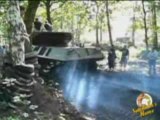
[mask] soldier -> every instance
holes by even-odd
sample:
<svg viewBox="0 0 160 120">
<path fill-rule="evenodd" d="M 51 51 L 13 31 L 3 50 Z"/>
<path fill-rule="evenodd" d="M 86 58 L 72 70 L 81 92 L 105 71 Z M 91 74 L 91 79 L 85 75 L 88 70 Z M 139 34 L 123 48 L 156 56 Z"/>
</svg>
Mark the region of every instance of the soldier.
<svg viewBox="0 0 160 120">
<path fill-rule="evenodd" d="M 41 31 L 42 27 L 42 22 L 37 18 L 36 17 L 34 24 L 34 31 L 37 32 Z"/>
<path fill-rule="evenodd" d="M 120 62 L 122 71 L 123 70 L 125 70 L 128 62 L 129 56 L 129 51 L 127 47 L 128 46 L 124 46 L 123 50 L 122 51 L 121 61 Z"/>
<path fill-rule="evenodd" d="M 115 62 L 116 56 L 115 49 L 113 47 L 109 50 L 108 55 L 108 62 L 109 70 L 112 71 L 114 70 L 115 66 Z"/>
<path fill-rule="evenodd" d="M 45 31 L 52 32 L 52 26 L 47 20 L 44 25 L 44 28 L 47 30 Z"/>
</svg>

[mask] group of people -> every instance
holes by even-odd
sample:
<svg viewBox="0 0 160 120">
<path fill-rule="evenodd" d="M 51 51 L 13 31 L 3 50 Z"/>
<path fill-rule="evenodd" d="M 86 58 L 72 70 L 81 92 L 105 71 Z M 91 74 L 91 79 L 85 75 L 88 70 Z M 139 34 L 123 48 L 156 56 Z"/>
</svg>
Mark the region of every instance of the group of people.
<svg viewBox="0 0 160 120">
<path fill-rule="evenodd" d="M 116 62 L 115 62 L 117 57 L 116 54 L 114 47 L 111 47 L 109 51 L 108 52 L 108 66 L 110 71 L 113 71 L 115 67 Z M 121 61 L 120 59 L 121 69 L 123 70 L 127 69 L 126 68 L 129 57 L 129 51 L 127 47 L 128 46 L 124 46 L 122 50 Z"/>
<path fill-rule="evenodd" d="M 149 68 L 149 74 L 151 75 L 156 74 L 156 65 L 158 57 L 158 53 L 155 48 L 151 48 L 153 49 L 148 52 L 147 57 Z M 117 59 L 116 53 L 114 47 L 111 47 L 108 52 L 108 67 L 110 71 L 113 71 L 115 67 L 116 63 L 116 57 Z M 124 46 L 122 50 L 121 49 L 122 54 L 121 52 L 121 57 L 120 61 L 121 69 L 122 71 L 126 70 L 127 65 L 129 57 L 129 48 L 128 50 L 127 46 Z"/>
<path fill-rule="evenodd" d="M 34 31 L 37 32 L 43 31 L 52 32 L 52 25 L 47 21 L 43 24 L 40 20 L 39 18 L 36 18 L 34 22 Z"/>
</svg>

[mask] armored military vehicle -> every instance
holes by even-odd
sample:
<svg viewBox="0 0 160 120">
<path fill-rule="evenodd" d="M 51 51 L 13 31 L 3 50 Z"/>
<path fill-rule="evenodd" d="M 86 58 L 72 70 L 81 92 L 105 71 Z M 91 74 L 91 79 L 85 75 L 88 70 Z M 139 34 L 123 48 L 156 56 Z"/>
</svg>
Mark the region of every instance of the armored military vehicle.
<svg viewBox="0 0 160 120">
<path fill-rule="evenodd" d="M 31 37 L 32 43 L 34 47 L 33 47 L 35 52 L 37 52 L 38 56 L 38 60 L 43 69 L 44 72 L 48 72 L 51 69 L 58 68 L 66 66 L 70 67 L 74 65 L 72 64 L 76 64 L 77 69 L 81 69 L 81 70 L 85 69 L 96 70 L 97 66 L 96 61 L 103 59 L 104 57 L 100 50 L 98 50 L 95 48 L 73 47 L 69 47 L 68 44 L 72 39 L 72 35 L 71 33 L 61 32 L 36 32 L 38 33 L 34 33 Z"/>
</svg>

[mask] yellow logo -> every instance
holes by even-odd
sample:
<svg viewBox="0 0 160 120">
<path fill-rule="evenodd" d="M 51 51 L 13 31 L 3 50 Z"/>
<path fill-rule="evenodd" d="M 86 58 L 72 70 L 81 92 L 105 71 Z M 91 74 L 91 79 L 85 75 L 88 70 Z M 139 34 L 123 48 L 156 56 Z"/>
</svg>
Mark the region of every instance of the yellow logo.
<svg viewBox="0 0 160 120">
<path fill-rule="evenodd" d="M 139 113 L 141 117 L 143 117 L 154 113 L 154 108 L 158 105 L 155 103 L 153 103 L 152 97 L 147 93 L 141 93 L 137 98 L 136 102 L 138 107 L 139 108 L 133 109 L 134 114 L 135 113 Z"/>
</svg>

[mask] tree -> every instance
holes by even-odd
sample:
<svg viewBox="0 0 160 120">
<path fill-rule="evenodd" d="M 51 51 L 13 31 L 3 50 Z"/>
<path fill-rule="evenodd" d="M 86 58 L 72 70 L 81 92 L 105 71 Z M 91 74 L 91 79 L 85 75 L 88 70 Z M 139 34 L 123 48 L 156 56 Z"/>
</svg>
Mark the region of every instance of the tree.
<svg viewBox="0 0 160 120">
<path fill-rule="evenodd" d="M 142 4 L 143 12 L 143 19 L 144 25 L 145 39 L 146 48 L 148 51 L 148 30 L 147 23 L 146 18 L 147 20 L 146 16 L 147 18 L 147 14 L 144 3 L 144 0 L 142 0 Z"/>
<path fill-rule="evenodd" d="M 12 61 L 13 65 L 20 65 L 24 64 L 25 56 L 25 50 L 24 46 L 25 40 L 28 40 L 27 35 L 28 35 L 26 29 L 25 25 L 20 15 L 20 12 L 19 5 L 18 1 L 14 0 L 10 0 L 9 5 L 10 5 L 7 16 L 9 25 L 10 25 L 9 33 L 10 45 L 10 49 Z"/>
<path fill-rule="evenodd" d="M 99 8 L 98 1 L 95 1 L 96 9 L 96 44 L 99 45 L 99 18 L 98 20 L 99 12 Z"/>
<path fill-rule="evenodd" d="M 153 30 L 152 28 L 153 34 L 153 44 L 154 48 L 156 48 L 157 50 L 158 46 L 158 41 L 157 28 L 157 18 L 156 7 L 156 3 L 154 0 L 152 3 L 151 1 L 151 6 L 152 18 L 152 22 Z"/>
<path fill-rule="evenodd" d="M 101 9 L 101 12 L 99 16 L 99 21 L 100 21 L 99 25 L 100 33 L 100 40 L 102 43 L 102 40 L 103 38 L 102 39 L 103 35 L 102 37 L 103 33 L 103 30 L 107 28 L 106 27 L 105 16 L 106 16 L 105 13 L 104 9 Z M 104 8 L 103 6 L 102 8 Z"/>
<path fill-rule="evenodd" d="M 24 23 L 25 23 L 28 34 L 30 34 L 32 31 L 32 25 L 34 21 L 35 15 L 38 7 L 40 3 L 40 0 L 28 0 L 28 4 L 24 17 Z"/>
<path fill-rule="evenodd" d="M 106 9 L 107 23 L 109 35 L 110 45 L 113 46 L 115 45 L 113 45 L 112 34 L 111 29 L 110 20 L 109 7 L 109 2 L 110 1 L 106 0 L 105 5 L 106 5 Z"/>
<path fill-rule="evenodd" d="M 135 11 L 137 5 L 137 1 L 133 7 L 133 11 L 132 24 L 133 22 L 132 31 L 132 43 L 134 47 L 135 45 L 135 30 L 136 32 L 135 24 L 136 20 Z"/>
<path fill-rule="evenodd" d="M 50 9 L 53 3 L 52 4 L 51 0 L 48 0 L 44 1 L 46 9 L 47 19 L 50 24 L 52 24 L 51 16 L 51 12 Z"/>
<path fill-rule="evenodd" d="M 8 56 L 9 65 L 5 66 L 5 63 L 4 66 L 4 72 L 3 76 L 4 78 L 0 83 L 0 90 L 4 96 L 7 96 L 7 100 L 5 97 L 4 100 L 7 104 L 8 103 L 7 105 L 11 107 L 16 109 L 18 107 L 17 104 L 26 106 L 25 105 L 25 103 L 21 101 L 19 101 L 19 103 L 14 101 L 14 97 L 19 96 L 20 99 L 22 100 L 20 97 L 20 95 L 25 94 L 27 95 L 23 96 L 23 101 L 29 98 L 33 95 L 29 87 L 28 89 L 27 86 L 32 86 L 34 85 L 30 83 L 33 83 L 34 69 L 34 65 L 32 64 L 28 65 L 27 63 L 26 65 L 26 59 L 25 53 L 32 51 L 31 46 L 31 44 L 26 50 L 25 46 L 26 40 L 28 44 L 30 42 L 29 37 L 27 33 L 25 25 L 22 18 L 20 14 L 19 1 L 15 0 L 10 0 L 8 3 L 9 5 L 6 17 L 9 25 L 8 28 L 8 36 L 10 48 L 9 50 L 9 54 L 5 54 L 5 56 Z M 5 84 L 2 83 L 5 82 Z M 23 86 L 18 86 L 21 85 Z M 25 80 L 25 84 L 24 82 Z"/>
</svg>

